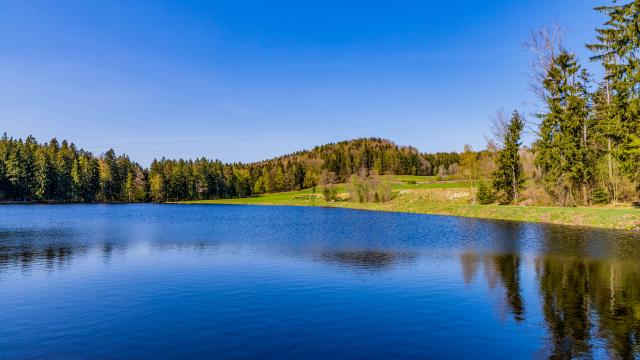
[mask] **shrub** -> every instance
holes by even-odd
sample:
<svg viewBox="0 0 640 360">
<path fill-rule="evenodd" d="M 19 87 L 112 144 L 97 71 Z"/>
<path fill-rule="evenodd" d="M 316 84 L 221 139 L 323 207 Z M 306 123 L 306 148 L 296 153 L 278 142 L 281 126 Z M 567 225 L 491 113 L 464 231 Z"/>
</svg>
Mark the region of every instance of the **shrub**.
<svg viewBox="0 0 640 360">
<path fill-rule="evenodd" d="M 337 197 L 337 187 L 333 184 L 326 184 L 322 186 L 322 194 L 325 200 L 328 201 L 335 201 Z"/>
<path fill-rule="evenodd" d="M 592 198 L 593 202 L 597 204 L 606 204 L 610 202 L 610 200 L 609 193 L 604 189 L 600 187 L 599 187 L 594 190 Z"/>
<path fill-rule="evenodd" d="M 320 180 L 321 184 L 322 195 L 326 201 L 335 201 L 337 198 L 337 188 L 335 184 L 337 181 L 337 177 L 335 173 L 326 170 L 322 172 Z"/>
<path fill-rule="evenodd" d="M 366 179 L 362 176 L 358 176 L 354 174 L 349 178 L 348 188 L 351 196 L 352 201 L 358 202 L 362 203 L 368 201 L 369 192 L 369 188 Z"/>
<path fill-rule="evenodd" d="M 485 205 L 494 203 L 496 200 L 496 194 L 491 186 L 484 182 L 480 182 L 477 191 L 476 197 L 479 203 Z"/>
<path fill-rule="evenodd" d="M 389 177 L 383 177 L 382 181 L 378 182 L 379 201 L 384 202 L 390 201 L 392 198 L 392 187 L 391 183 L 388 178 Z"/>
<path fill-rule="evenodd" d="M 387 176 L 381 178 L 376 175 L 369 177 L 362 175 L 358 176 L 354 174 L 349 178 L 348 189 L 350 193 L 350 197 L 352 201 L 361 203 L 368 202 L 384 202 L 392 200 L 392 186 Z"/>
</svg>

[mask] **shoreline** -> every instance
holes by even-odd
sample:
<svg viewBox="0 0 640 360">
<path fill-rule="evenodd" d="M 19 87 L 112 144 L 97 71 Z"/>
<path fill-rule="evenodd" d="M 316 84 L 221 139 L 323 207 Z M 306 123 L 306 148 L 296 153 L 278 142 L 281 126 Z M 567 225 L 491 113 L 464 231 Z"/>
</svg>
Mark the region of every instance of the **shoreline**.
<svg viewBox="0 0 640 360">
<path fill-rule="evenodd" d="M 324 201 L 319 194 L 306 189 L 301 191 L 267 194 L 245 198 L 164 202 L 164 204 L 239 205 L 292 206 L 338 208 L 371 211 L 434 215 L 480 219 L 523 222 L 569 226 L 596 229 L 622 230 L 640 233 L 640 209 L 632 204 L 584 207 L 564 207 L 505 205 L 478 205 L 469 203 L 468 198 L 451 198 L 468 190 L 462 189 L 426 189 L 404 190 L 397 193 L 391 201 L 379 203 L 358 203 L 344 200 L 331 202 Z M 62 203 L 50 202 L 19 202 L 0 202 L 0 206 L 23 205 L 80 205 L 84 204 L 103 205 L 124 205 L 138 203 L 106 202 L 83 203 L 73 202 Z"/>
<path fill-rule="evenodd" d="M 375 211 L 450 216 L 480 219 L 525 222 L 611 230 L 640 231 L 640 209 L 630 207 L 562 207 L 527 206 L 513 205 L 480 205 L 453 203 L 445 203 L 425 200 L 417 196 L 404 194 L 384 203 L 356 203 L 348 201 L 327 202 L 323 200 L 274 199 L 269 195 L 250 198 L 190 201 L 174 202 L 178 204 L 225 205 L 245 205 L 294 206 L 340 208 Z"/>
</svg>

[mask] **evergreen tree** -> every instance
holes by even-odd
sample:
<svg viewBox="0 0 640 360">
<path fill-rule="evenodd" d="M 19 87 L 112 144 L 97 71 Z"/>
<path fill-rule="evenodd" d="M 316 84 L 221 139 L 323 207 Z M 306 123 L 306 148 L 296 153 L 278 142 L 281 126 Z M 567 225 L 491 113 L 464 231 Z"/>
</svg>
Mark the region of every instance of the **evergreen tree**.
<svg viewBox="0 0 640 360">
<path fill-rule="evenodd" d="M 545 100 L 545 112 L 538 115 L 542 121 L 539 127 L 540 138 L 535 142 L 536 163 L 541 169 L 545 186 L 556 202 L 562 205 L 575 205 L 579 202 L 588 203 L 593 169 L 592 163 L 593 159 L 589 145 L 590 128 L 589 123 L 589 95 L 587 91 L 588 80 L 586 71 L 582 70 L 574 55 L 563 50 L 552 62 L 544 82 Z M 578 188 L 581 193 L 581 197 L 574 196 Z"/>
<path fill-rule="evenodd" d="M 14 148 L 10 150 L 6 163 L 6 169 L 7 179 L 9 183 L 9 197 L 13 200 L 26 200 L 28 191 L 27 184 L 27 173 L 23 153 L 23 144 L 21 140 L 14 144 Z"/>
<path fill-rule="evenodd" d="M 607 142 L 608 162 L 608 175 L 612 184 L 614 177 L 614 165 L 611 158 L 618 160 L 624 173 L 628 177 L 637 182 L 640 175 L 640 1 L 636 0 L 627 3 L 616 2 L 610 6 L 602 6 L 595 9 L 608 17 L 603 27 L 596 30 L 598 34 L 595 43 L 587 45 L 595 54 L 591 60 L 602 62 L 605 72 L 604 87 L 604 104 L 602 113 L 607 115 L 600 119 Z M 613 196 L 618 197 L 614 190 Z"/>
<path fill-rule="evenodd" d="M 276 169 L 273 179 L 273 191 L 276 192 L 280 192 L 285 190 L 284 172 L 283 171 L 281 166 L 277 166 Z"/>
<path fill-rule="evenodd" d="M 66 140 L 63 140 L 60 148 L 57 152 L 55 158 L 55 167 L 57 176 L 55 188 L 55 199 L 63 202 L 71 200 L 71 197 L 73 193 L 72 183 L 72 174 L 73 150 L 69 145 Z"/>
<path fill-rule="evenodd" d="M 493 174 L 493 186 L 495 190 L 499 195 L 499 199 L 502 204 L 518 203 L 518 194 L 524 184 L 524 179 L 521 161 L 519 155 L 519 151 L 521 144 L 521 134 L 524 127 L 524 122 L 520 114 L 515 110 L 502 138 L 503 148 L 498 152 L 497 169 Z"/>
<path fill-rule="evenodd" d="M 110 149 L 104 154 L 99 163 L 99 174 L 101 193 L 101 197 L 103 201 L 113 201 L 117 199 L 119 191 L 118 178 L 118 172 L 115 153 L 113 149 Z"/>
<path fill-rule="evenodd" d="M 0 199 L 2 199 L 6 198 L 6 193 L 5 193 L 8 189 L 9 184 L 7 180 L 5 164 L 2 158 L 0 158 Z M 0 155 L 2 155 L 2 153 L 0 150 Z"/>
<path fill-rule="evenodd" d="M 55 171 L 49 155 L 45 148 L 41 148 L 36 151 L 36 165 L 35 184 L 34 193 L 37 200 L 46 200 L 54 198 L 54 181 L 56 177 Z"/>
<path fill-rule="evenodd" d="M 72 173 L 73 180 L 75 185 L 74 186 L 77 190 L 77 200 L 87 202 L 91 202 L 95 201 L 100 188 L 99 179 L 99 174 L 98 161 L 90 154 L 86 153 L 82 153 L 78 158 L 75 164 Z"/>
</svg>

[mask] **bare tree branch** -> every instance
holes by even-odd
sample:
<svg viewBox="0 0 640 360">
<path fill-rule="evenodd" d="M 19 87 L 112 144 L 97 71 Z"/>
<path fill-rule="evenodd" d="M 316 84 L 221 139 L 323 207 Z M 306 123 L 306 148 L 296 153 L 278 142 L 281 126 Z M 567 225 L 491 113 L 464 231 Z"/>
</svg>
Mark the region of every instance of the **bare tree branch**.
<svg viewBox="0 0 640 360">
<path fill-rule="evenodd" d="M 532 30 L 530 34 L 530 39 L 524 43 L 524 48 L 532 52 L 535 57 L 531 64 L 532 71 L 530 75 L 530 88 L 535 95 L 542 101 L 546 100 L 546 97 L 543 85 L 544 80 L 555 58 L 563 49 L 563 41 L 566 31 L 558 22 L 551 25 L 542 27 L 536 30 Z"/>
<path fill-rule="evenodd" d="M 503 142 L 509 120 L 504 110 L 505 109 L 499 109 L 496 114 L 490 117 L 490 135 L 484 137 L 489 145 L 495 145 L 496 148 L 503 148 Z"/>
</svg>

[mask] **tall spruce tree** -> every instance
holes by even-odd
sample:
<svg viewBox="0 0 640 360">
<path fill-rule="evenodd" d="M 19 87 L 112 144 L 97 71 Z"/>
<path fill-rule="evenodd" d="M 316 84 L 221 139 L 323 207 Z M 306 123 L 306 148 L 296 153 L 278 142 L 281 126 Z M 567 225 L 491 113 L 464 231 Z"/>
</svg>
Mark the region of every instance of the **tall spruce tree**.
<svg viewBox="0 0 640 360">
<path fill-rule="evenodd" d="M 46 148 L 42 147 L 36 151 L 36 161 L 35 184 L 34 193 L 37 200 L 49 200 L 54 198 L 54 182 L 56 178 L 55 170 L 50 158 L 50 156 Z"/>
<path fill-rule="evenodd" d="M 604 91 L 607 117 L 603 120 L 607 126 L 603 126 L 607 142 L 607 148 L 609 160 L 608 169 L 610 179 L 612 183 L 615 169 L 612 158 L 616 159 L 625 175 L 637 183 L 640 176 L 640 0 L 622 3 L 618 1 L 614 1 L 613 5 L 597 7 L 596 10 L 606 15 L 608 19 L 602 28 L 597 29 L 596 41 L 586 46 L 595 53 L 592 60 L 601 62 L 605 70 Z"/>
<path fill-rule="evenodd" d="M 524 182 L 523 170 L 521 161 L 519 155 L 519 149 L 521 145 L 521 136 L 524 126 L 524 121 L 520 114 L 515 110 L 504 132 L 502 141 L 504 146 L 499 152 L 497 162 L 497 169 L 493 174 L 493 187 L 499 195 L 499 200 L 501 204 L 517 203 L 518 199 L 518 194 L 522 187 Z"/>
<path fill-rule="evenodd" d="M 570 205 L 574 206 L 580 203 L 585 204 L 589 202 L 590 187 L 593 171 L 593 156 L 589 145 L 590 127 L 590 98 L 587 87 L 588 77 L 586 71 L 582 70 L 575 56 L 563 50 L 552 62 L 543 83 L 545 94 L 545 111 L 537 115 L 541 120 L 539 131 L 540 138 L 535 143 L 536 158 L 535 162 L 541 169 L 545 187 L 556 203 L 563 206 Z"/>
</svg>

